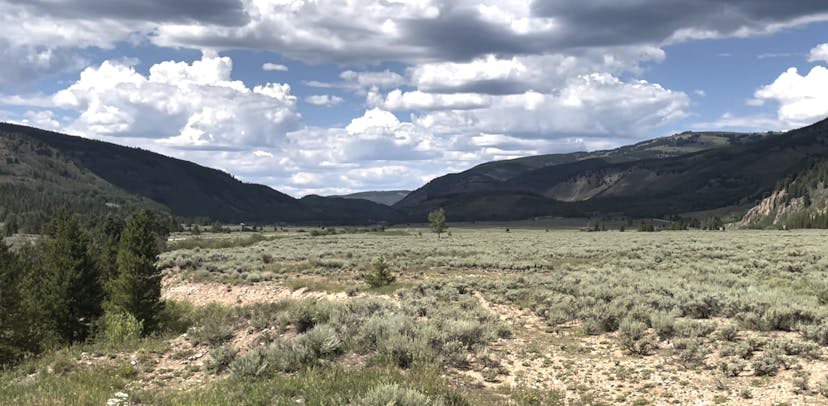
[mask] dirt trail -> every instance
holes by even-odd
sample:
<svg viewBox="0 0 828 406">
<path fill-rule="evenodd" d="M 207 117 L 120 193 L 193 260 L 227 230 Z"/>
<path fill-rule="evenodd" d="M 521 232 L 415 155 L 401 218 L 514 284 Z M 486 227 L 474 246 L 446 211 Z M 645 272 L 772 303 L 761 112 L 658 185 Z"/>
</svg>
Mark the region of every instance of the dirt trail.
<svg viewBox="0 0 828 406">
<path fill-rule="evenodd" d="M 227 305 L 246 305 L 250 304 L 276 302 L 291 299 L 295 300 L 304 299 L 324 299 L 338 301 L 350 299 L 345 292 L 333 293 L 309 291 L 305 288 L 300 288 L 296 290 L 291 290 L 275 284 L 263 283 L 245 286 L 206 282 L 177 282 L 166 281 L 162 295 L 164 299 L 176 300 L 189 302 L 196 306 L 202 306 L 212 303 Z"/>
</svg>

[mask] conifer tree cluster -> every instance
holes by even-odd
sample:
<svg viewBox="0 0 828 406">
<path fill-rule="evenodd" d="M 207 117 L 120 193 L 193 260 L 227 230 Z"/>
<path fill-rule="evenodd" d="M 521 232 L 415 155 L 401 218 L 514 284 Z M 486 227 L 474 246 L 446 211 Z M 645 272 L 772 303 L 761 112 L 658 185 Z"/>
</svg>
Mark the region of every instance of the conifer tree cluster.
<svg viewBox="0 0 828 406">
<path fill-rule="evenodd" d="M 163 304 L 160 299 L 161 276 L 156 264 L 165 232 L 162 222 L 151 212 L 144 210 L 135 214 L 125 224 L 119 219 L 110 218 L 103 221 L 91 232 L 80 223 L 78 217 L 66 211 L 59 211 L 45 227 L 44 235 L 36 245 L 22 248 L 19 252 L 13 252 L 0 240 L 0 316 L 0 365 L 10 364 L 29 354 L 34 354 L 54 346 L 85 341 L 102 332 L 102 319 L 105 314 L 131 317 L 141 323 L 143 335 L 150 334 L 157 328 Z"/>
</svg>

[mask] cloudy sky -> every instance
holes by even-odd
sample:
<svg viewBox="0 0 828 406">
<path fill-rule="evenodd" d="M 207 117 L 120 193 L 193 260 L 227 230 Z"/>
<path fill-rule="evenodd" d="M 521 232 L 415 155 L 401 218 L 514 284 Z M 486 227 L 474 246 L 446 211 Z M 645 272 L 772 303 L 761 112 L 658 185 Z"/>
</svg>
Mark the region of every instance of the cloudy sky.
<svg viewBox="0 0 828 406">
<path fill-rule="evenodd" d="M 14 122 L 144 148 L 226 170 L 242 180 L 266 184 L 295 196 L 418 187 L 438 175 L 463 170 L 482 162 L 535 154 L 609 148 L 686 130 L 785 130 L 828 117 L 828 3 L 824 0 L 534 0 L 437 1 L 433 0 L 0 0 L 0 121 Z"/>
</svg>

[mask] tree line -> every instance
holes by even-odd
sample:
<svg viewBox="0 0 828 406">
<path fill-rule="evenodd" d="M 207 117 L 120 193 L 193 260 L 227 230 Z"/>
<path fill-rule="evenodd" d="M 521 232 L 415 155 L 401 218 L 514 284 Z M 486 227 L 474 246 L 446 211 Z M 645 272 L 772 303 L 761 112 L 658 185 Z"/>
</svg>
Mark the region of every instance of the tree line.
<svg viewBox="0 0 828 406">
<path fill-rule="evenodd" d="M 109 216 L 92 229 L 83 225 L 78 216 L 60 209 L 43 228 L 43 235 L 35 244 L 13 251 L 0 240 L 0 349 L 0 366 L 12 364 L 23 358 L 58 346 L 86 341 L 107 333 L 107 330 L 131 328 L 141 335 L 150 334 L 157 329 L 163 305 L 161 299 L 161 276 L 156 264 L 168 231 L 163 217 L 146 210 L 139 211 L 126 221 Z"/>
</svg>

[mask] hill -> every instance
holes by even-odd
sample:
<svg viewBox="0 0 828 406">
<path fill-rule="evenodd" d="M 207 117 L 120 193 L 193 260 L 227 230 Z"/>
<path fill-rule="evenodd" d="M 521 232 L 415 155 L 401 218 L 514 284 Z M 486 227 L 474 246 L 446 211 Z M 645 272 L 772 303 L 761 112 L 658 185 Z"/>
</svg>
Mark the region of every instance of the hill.
<svg viewBox="0 0 828 406">
<path fill-rule="evenodd" d="M 738 225 L 744 227 L 767 228 L 828 228 L 828 160 L 819 160 L 813 162 L 805 169 L 781 181 L 773 193 L 747 212 Z"/>
<path fill-rule="evenodd" d="M 54 207 L 70 205 L 83 211 L 85 207 L 111 207 L 113 203 L 127 207 L 146 205 L 165 208 L 174 215 L 191 219 L 204 218 L 226 222 L 349 224 L 369 224 L 374 222 L 377 205 L 369 201 L 319 198 L 301 201 L 266 186 L 241 182 L 225 172 L 144 150 L 12 124 L 0 124 L 0 145 L 5 145 L 7 158 L 0 160 L 0 185 L 11 185 L 0 191 L 3 210 L 17 213 L 26 207 L 37 207 L 39 212 L 49 212 Z"/>
<path fill-rule="evenodd" d="M 421 218 L 427 211 L 443 206 L 451 219 L 458 220 L 509 220 L 543 216 L 603 216 L 658 217 L 746 204 L 758 201 L 770 193 L 778 181 L 802 169 L 803 161 L 828 155 L 828 124 L 823 121 L 814 125 L 784 133 L 739 134 L 735 133 L 684 133 L 607 151 L 539 156 L 483 164 L 464 172 L 438 178 L 412 193 L 394 206 L 412 219 Z"/>
<path fill-rule="evenodd" d="M 367 191 L 344 195 L 332 196 L 329 197 L 337 197 L 349 199 L 362 199 L 389 206 L 392 206 L 407 196 L 411 192 L 404 190 L 395 190 L 391 191 Z"/>
</svg>

